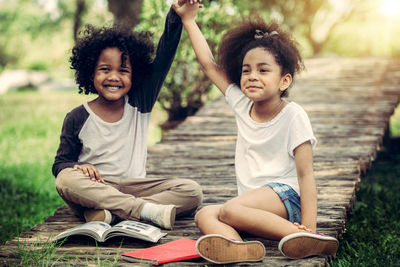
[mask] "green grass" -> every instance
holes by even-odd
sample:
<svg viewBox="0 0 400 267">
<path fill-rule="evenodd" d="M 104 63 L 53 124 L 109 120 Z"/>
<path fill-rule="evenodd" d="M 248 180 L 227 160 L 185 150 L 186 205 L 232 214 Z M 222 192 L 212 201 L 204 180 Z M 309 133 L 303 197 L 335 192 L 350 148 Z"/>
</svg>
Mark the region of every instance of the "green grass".
<svg viewBox="0 0 400 267">
<path fill-rule="evenodd" d="M 57 207 L 65 204 L 55 190 L 55 180 L 51 172 L 51 168 L 59 142 L 59 137 L 63 120 L 67 112 L 73 108 L 95 97 L 80 95 L 74 92 L 67 92 L 39 93 L 31 91 L 9 93 L 0 96 L 0 223 L 0 244 L 18 235 L 22 231 L 27 231 L 32 226 L 42 221 L 47 217 L 53 214 Z M 156 124 L 167 117 L 156 105 L 152 118 L 148 144 L 151 145 L 160 140 L 161 132 Z"/>
<path fill-rule="evenodd" d="M 391 116 L 390 121 L 390 132 L 392 137 L 400 137 L 400 108 L 398 108 L 394 111 L 396 112 Z"/>
<path fill-rule="evenodd" d="M 64 203 L 55 192 L 54 178 L 51 173 L 51 167 L 58 144 L 59 136 L 63 118 L 67 110 L 80 103 L 84 100 L 70 93 L 39 94 L 35 92 L 24 92 L 7 94 L 0 97 L 0 207 L 0 243 L 17 235 L 19 232 L 29 230 L 29 227 L 41 221 L 53 213 L 55 209 Z"/>
<path fill-rule="evenodd" d="M 19 261 L 9 266 L 29 266 L 33 267 L 36 266 L 40 267 L 51 266 L 76 266 L 79 262 L 79 266 L 92 266 L 107 267 L 120 266 L 119 261 L 120 257 L 122 242 L 115 254 L 100 251 L 96 241 L 96 255 L 88 255 L 83 259 L 76 255 L 74 250 L 63 251 L 61 254 L 58 249 L 62 246 L 63 242 L 52 242 L 51 238 L 49 238 L 43 243 L 38 241 L 38 242 L 31 243 L 18 240 L 18 247 L 13 251 L 15 258 L 20 260 Z"/>
<path fill-rule="evenodd" d="M 21 259 L 17 266 L 52 266 L 60 260 L 60 259 L 66 255 L 56 255 L 57 248 L 59 248 L 63 243 L 58 244 L 50 241 L 52 239 L 48 239 L 44 244 L 38 243 L 29 244 L 22 242 L 18 242 L 18 246 L 14 253 L 16 258 Z"/>
<path fill-rule="evenodd" d="M 1 245 L 6 240 L 10 239 L 18 235 L 22 231 L 27 231 L 32 226 L 42 221 L 53 213 L 57 207 L 63 205 L 62 201 L 54 191 L 51 185 L 54 185 L 54 178 L 47 174 L 48 181 L 48 185 L 41 181 L 39 181 L 33 177 L 37 172 L 40 168 L 44 168 L 45 166 L 24 165 L 26 166 L 4 167 L 0 168 L 1 177 L 0 180 L 0 225 L 1 229 L 0 234 Z M 45 185 L 41 188 L 39 184 Z"/>
<path fill-rule="evenodd" d="M 346 232 L 342 241 L 341 239 L 339 250 L 337 254 L 337 259 L 330 264 L 335 267 L 369 266 L 373 267 L 380 266 L 400 266 L 400 193 L 400 152 L 382 152 L 374 163 L 372 168 L 362 180 L 355 204 L 346 224 Z"/>
</svg>

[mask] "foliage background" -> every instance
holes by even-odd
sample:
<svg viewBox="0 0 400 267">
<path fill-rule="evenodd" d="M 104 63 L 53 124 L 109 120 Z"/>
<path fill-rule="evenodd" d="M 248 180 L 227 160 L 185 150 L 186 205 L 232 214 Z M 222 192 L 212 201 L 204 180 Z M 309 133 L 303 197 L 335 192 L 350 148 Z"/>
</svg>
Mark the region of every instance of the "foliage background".
<svg viewBox="0 0 400 267">
<path fill-rule="evenodd" d="M 394 8 L 400 9 L 398 1 L 394 0 L 306 0 L 302 1 L 290 0 L 247 0 L 243 1 L 227 0 L 204 0 L 205 8 L 200 11 L 197 20 L 214 53 L 224 32 L 240 19 L 258 14 L 267 20 L 275 20 L 294 35 L 299 44 L 304 57 L 329 56 L 363 57 L 368 56 L 400 56 L 400 11 L 396 14 L 384 13 L 382 7 L 385 2 L 398 3 Z M 114 16 L 107 8 L 107 3 L 125 3 L 142 2 L 142 10 L 139 23 L 134 29 L 154 32 L 154 42 L 156 43 L 164 27 L 164 19 L 172 0 L 133 0 L 129 1 L 97 0 L 18 0 L 12 1 L 0 0 L 0 72 L 5 69 L 20 69 L 41 70 L 49 72 L 53 78 L 59 79 L 67 77 L 73 78 L 73 74 L 69 69 L 68 60 L 74 41 L 74 24 L 110 25 L 120 16 Z M 188 115 L 194 114 L 207 100 L 213 87 L 200 70 L 186 34 L 184 32 L 175 61 L 164 85 L 169 90 L 163 90 L 159 98 L 159 103 L 166 112 L 168 121 L 163 125 L 165 129 L 175 125 L 174 121 L 181 121 Z M 78 3 L 85 3 L 85 8 L 78 14 Z"/>
</svg>

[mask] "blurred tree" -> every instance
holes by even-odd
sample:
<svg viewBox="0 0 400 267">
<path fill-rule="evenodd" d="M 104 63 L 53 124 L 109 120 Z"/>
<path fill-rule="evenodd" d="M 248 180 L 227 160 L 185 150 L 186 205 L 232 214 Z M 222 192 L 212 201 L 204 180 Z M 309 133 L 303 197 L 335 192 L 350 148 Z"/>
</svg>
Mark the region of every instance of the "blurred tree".
<svg viewBox="0 0 400 267">
<path fill-rule="evenodd" d="M 132 28 L 137 25 L 140 21 L 140 15 L 142 10 L 143 0 L 108 0 L 108 7 L 109 11 L 113 14 L 114 18 L 114 24 L 122 24 Z"/>
<path fill-rule="evenodd" d="M 15 1 L 0 1 L 0 71 L 8 65 L 13 66 L 19 64 L 20 60 L 26 57 L 26 53 L 31 52 L 27 47 L 26 44 L 41 38 L 44 34 L 47 38 L 55 33 L 60 31 L 60 27 L 63 22 L 71 17 L 70 7 L 67 0 L 58 0 L 54 10 L 45 9 L 46 1 L 35 1 L 17 0 Z"/>
<path fill-rule="evenodd" d="M 76 8 L 74 16 L 73 32 L 74 36 L 74 41 L 76 41 L 78 36 L 79 30 L 82 24 L 82 19 L 83 15 L 87 12 L 87 8 L 86 1 L 84 0 L 76 0 Z"/>
<path fill-rule="evenodd" d="M 107 0 L 108 5 L 108 9 L 113 15 L 114 20 L 114 24 L 121 24 L 125 25 L 129 28 L 134 28 L 140 21 L 140 15 L 142 11 L 143 0 Z M 74 14 L 74 23 L 73 27 L 74 39 L 75 41 L 79 33 L 80 28 L 82 25 L 83 17 L 91 7 L 93 0 L 76 0 L 76 6 Z"/>
<path fill-rule="evenodd" d="M 355 10 L 355 6 L 361 0 L 341 0 L 337 1 L 325 0 L 302 0 L 304 1 L 288 0 L 284 1 L 278 0 L 258 0 L 256 6 L 257 10 L 270 10 L 270 18 L 275 20 L 287 27 L 289 31 L 294 32 L 300 36 L 304 36 L 309 43 L 312 49 L 311 54 L 315 55 L 319 54 L 327 43 L 332 35 L 333 30 L 339 25 L 343 24 L 350 19 Z"/>
<path fill-rule="evenodd" d="M 211 88 L 211 81 L 203 74 L 197 61 L 189 40 L 185 32 L 183 32 L 181 41 L 174 61 L 158 98 L 159 102 L 168 115 L 168 121 L 162 125 L 162 129 L 168 129 L 174 126 L 188 116 L 192 115 L 204 104 L 207 99 L 207 95 Z M 224 31 L 230 27 L 234 21 L 238 19 L 239 10 L 237 6 L 233 5 L 231 0 L 208 1 L 204 0 L 207 8 L 203 9 L 199 15 L 197 21 L 210 45 L 211 50 L 216 54 L 216 50 Z M 165 1 L 153 0 L 144 0 L 143 5 L 142 20 L 135 30 L 147 30 L 154 33 L 154 41 L 157 41 L 164 28 L 164 23 L 160 23 L 160 19 L 165 17 L 170 7 Z M 243 10 L 241 13 L 246 14 Z"/>
<path fill-rule="evenodd" d="M 11 55 L 7 50 L 9 45 L 10 40 L 9 35 L 10 34 L 8 30 L 15 21 L 17 16 L 16 11 L 11 9 L 1 8 L 0 11 L 0 30 L 1 34 L 0 39 L 0 71 L 10 62 L 14 62 L 16 58 Z"/>
</svg>

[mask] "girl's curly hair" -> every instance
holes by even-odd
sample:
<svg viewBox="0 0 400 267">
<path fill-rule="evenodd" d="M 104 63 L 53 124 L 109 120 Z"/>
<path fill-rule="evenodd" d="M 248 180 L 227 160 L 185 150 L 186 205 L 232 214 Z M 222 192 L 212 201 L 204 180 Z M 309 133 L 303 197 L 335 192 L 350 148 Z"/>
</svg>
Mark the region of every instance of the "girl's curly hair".
<svg viewBox="0 0 400 267">
<path fill-rule="evenodd" d="M 277 23 L 273 22 L 267 24 L 260 16 L 253 19 L 248 19 L 241 22 L 234 28 L 225 33 L 220 44 L 218 52 L 218 63 L 226 72 L 231 81 L 239 85 L 241 77 L 243 60 L 247 52 L 253 48 L 262 47 L 274 56 L 277 64 L 281 66 L 281 76 L 290 73 L 294 79 L 295 73 L 303 69 L 304 65 L 300 54 L 297 48 L 297 43 L 285 32 L 280 29 Z M 275 30 L 278 34 L 267 35 L 259 39 L 255 38 L 256 30 L 266 33 L 271 33 Z M 287 96 L 287 90 L 282 92 L 281 96 Z"/>
<path fill-rule="evenodd" d="M 148 32 L 133 32 L 125 27 L 116 25 L 111 27 L 96 28 L 91 25 L 87 25 L 72 50 L 72 55 L 70 58 L 71 66 L 70 68 L 75 70 L 75 79 L 79 87 L 79 93 L 89 94 L 90 93 L 97 93 L 93 83 L 94 71 L 99 57 L 101 53 L 105 48 L 116 47 L 122 52 L 121 61 L 124 66 L 128 55 L 132 66 L 132 87 L 139 81 L 141 76 L 145 75 L 151 66 L 154 50 L 154 46 L 151 40 L 151 34 Z"/>
</svg>

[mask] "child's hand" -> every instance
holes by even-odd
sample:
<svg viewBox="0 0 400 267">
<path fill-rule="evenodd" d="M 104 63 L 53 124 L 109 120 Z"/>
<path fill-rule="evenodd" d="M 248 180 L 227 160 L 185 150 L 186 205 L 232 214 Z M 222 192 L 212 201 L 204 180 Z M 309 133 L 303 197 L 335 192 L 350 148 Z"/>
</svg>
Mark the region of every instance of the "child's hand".
<svg viewBox="0 0 400 267">
<path fill-rule="evenodd" d="M 198 9 L 203 7 L 203 5 L 199 3 L 203 0 L 175 0 L 173 6 L 173 8 L 178 15 L 180 16 L 182 21 L 189 20 L 194 20 L 196 16 Z"/>
<path fill-rule="evenodd" d="M 312 232 L 311 230 L 304 225 L 300 225 L 300 224 L 296 222 L 292 223 L 296 226 L 297 226 L 298 229 L 302 231 L 308 232 Z"/>
<path fill-rule="evenodd" d="M 202 2 L 202 0 L 178 0 L 179 7 L 180 6 L 181 6 L 188 2 L 191 4 L 198 3 L 198 2 Z"/>
<path fill-rule="evenodd" d="M 102 183 L 104 183 L 104 181 L 101 177 L 96 167 L 90 164 L 84 164 L 80 165 L 74 165 L 74 169 L 79 169 L 87 176 L 89 176 L 92 181 L 96 181 Z"/>
</svg>

